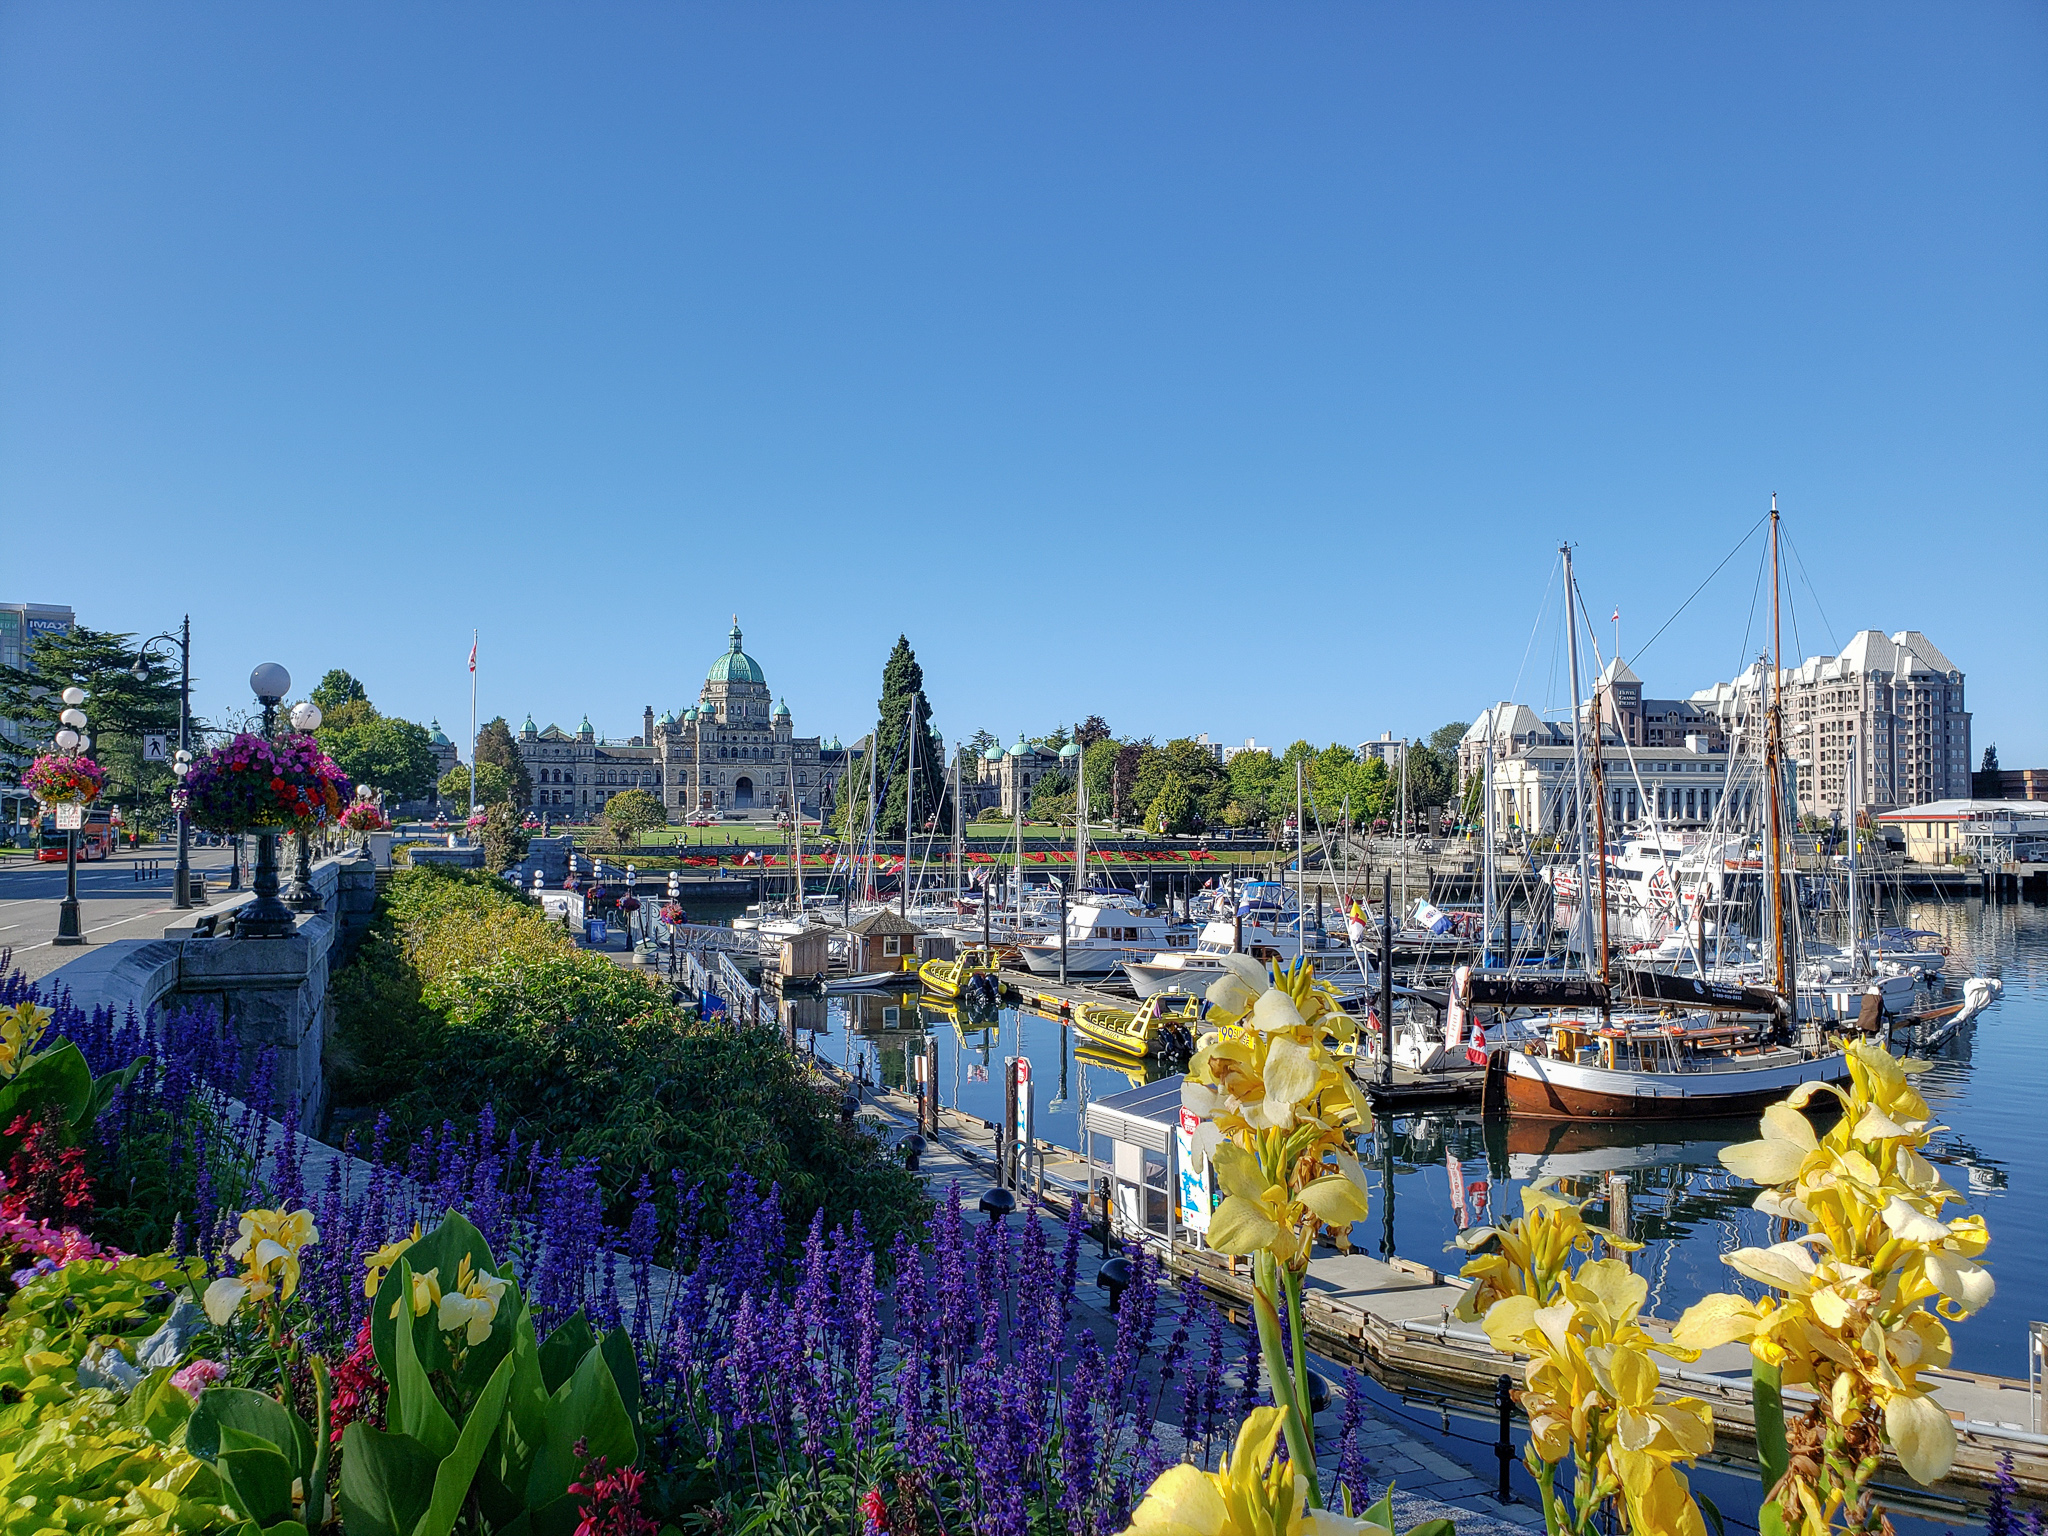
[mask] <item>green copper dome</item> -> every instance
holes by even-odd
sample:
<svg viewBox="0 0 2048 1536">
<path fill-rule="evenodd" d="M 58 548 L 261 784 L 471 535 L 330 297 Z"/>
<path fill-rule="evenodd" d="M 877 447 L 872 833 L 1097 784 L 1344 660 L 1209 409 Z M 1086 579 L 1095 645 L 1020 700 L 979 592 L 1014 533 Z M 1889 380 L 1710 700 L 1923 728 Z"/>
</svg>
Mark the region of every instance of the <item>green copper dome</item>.
<svg viewBox="0 0 2048 1536">
<path fill-rule="evenodd" d="M 779 702 L 773 713 L 773 718 L 786 720 L 791 718 L 791 713 L 785 700 Z"/>
<path fill-rule="evenodd" d="M 438 719 L 432 722 L 430 741 L 434 746 L 442 746 L 451 745 L 450 740 L 441 729 L 438 724 Z"/>
<path fill-rule="evenodd" d="M 712 664 L 707 674 L 707 682 L 765 685 L 765 675 L 757 663 L 743 651 L 741 630 L 735 616 L 729 639 L 731 648 Z"/>
</svg>

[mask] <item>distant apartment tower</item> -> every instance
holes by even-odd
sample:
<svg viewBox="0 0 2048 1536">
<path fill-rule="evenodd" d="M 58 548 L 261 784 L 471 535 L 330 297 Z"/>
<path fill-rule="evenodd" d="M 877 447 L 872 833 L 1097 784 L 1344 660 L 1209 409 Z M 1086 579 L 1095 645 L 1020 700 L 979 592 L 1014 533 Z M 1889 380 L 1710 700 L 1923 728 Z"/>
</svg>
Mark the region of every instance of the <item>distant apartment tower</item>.
<svg viewBox="0 0 2048 1536">
<path fill-rule="evenodd" d="M 1205 731 L 1193 738 L 1194 743 L 1204 749 L 1219 764 L 1226 762 L 1228 749 L 1223 743 L 1212 741 Z"/>
<path fill-rule="evenodd" d="M 1394 738 L 1390 732 L 1383 732 L 1380 738 L 1357 744 L 1360 761 L 1376 760 L 1385 765 L 1389 773 L 1396 773 L 1402 765 L 1409 746 L 1408 740 Z"/>
<path fill-rule="evenodd" d="M 1222 748 L 1221 759 L 1226 765 L 1243 753 L 1248 752 L 1265 751 L 1269 749 L 1259 747 L 1255 738 L 1247 738 L 1242 746 L 1227 746 Z"/>
<path fill-rule="evenodd" d="M 0 603 L 0 666 L 19 669 L 25 665 L 30 647 L 43 635 L 69 633 L 75 626 L 75 614 L 69 606 L 37 603 Z M 19 744 L 25 740 L 26 724 L 0 720 L 0 732 L 10 743 Z"/>
<path fill-rule="evenodd" d="M 1919 631 L 1858 633 L 1837 657 L 1813 657 L 1781 673 L 1785 749 L 1795 763 L 1799 814 L 1833 818 L 1971 795 L 1971 718 L 1965 706 L 1965 675 Z M 1712 715 L 1724 731 L 1741 733 L 1746 751 L 1760 741 L 1770 670 L 1761 660 L 1735 679 L 1694 693 L 1688 703 Z M 1852 750 L 1860 762 L 1858 804 L 1851 807 L 1848 769 Z"/>
</svg>

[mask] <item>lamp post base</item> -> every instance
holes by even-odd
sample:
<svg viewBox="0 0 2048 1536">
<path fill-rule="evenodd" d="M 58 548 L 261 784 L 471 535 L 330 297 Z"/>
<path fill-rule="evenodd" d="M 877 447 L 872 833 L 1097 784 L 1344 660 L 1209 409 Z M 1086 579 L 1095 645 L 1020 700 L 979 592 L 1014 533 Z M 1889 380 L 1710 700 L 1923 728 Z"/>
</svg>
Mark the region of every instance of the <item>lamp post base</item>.
<svg viewBox="0 0 2048 1536">
<path fill-rule="evenodd" d="M 58 946 L 75 946 L 85 943 L 79 905 L 75 899 L 67 898 L 60 902 L 58 929 L 52 943 Z"/>
<path fill-rule="evenodd" d="M 277 833 L 266 832 L 258 834 L 254 878 L 255 898 L 236 913 L 235 936 L 245 938 L 287 937 L 296 931 L 296 916 L 278 897 L 278 873 L 276 859 Z"/>
</svg>

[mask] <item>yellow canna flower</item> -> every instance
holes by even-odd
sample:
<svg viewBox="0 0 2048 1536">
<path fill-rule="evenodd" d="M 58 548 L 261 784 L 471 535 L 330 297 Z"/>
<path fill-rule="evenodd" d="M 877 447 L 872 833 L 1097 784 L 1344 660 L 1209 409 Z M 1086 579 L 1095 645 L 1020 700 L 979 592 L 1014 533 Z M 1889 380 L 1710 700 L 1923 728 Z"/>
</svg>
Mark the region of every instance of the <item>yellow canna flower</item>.
<svg viewBox="0 0 2048 1536">
<path fill-rule="evenodd" d="M 1479 1226 L 1458 1235 L 1453 1245 L 1465 1251 L 1492 1248 L 1461 1268 L 1461 1275 L 1474 1281 L 1454 1310 L 1454 1316 L 1471 1322 L 1481 1319 L 1495 1302 L 1510 1295 L 1532 1296 L 1541 1304 L 1555 1299 L 1574 1256 L 1590 1256 L 1597 1239 L 1611 1251 L 1632 1251 L 1642 1246 L 1583 1219 L 1586 1202 L 1574 1203 L 1554 1194 L 1551 1180 L 1542 1180 L 1520 1190 L 1523 1214 L 1501 1227 Z"/>
<path fill-rule="evenodd" d="M 243 1263 L 241 1275 L 213 1280 L 202 1299 L 209 1318 L 219 1327 L 232 1318 L 245 1299 L 288 1301 L 297 1289 L 300 1273 L 299 1250 L 320 1240 L 309 1210 L 251 1209 L 239 1218 L 237 1240 L 227 1249 L 228 1256 Z"/>
<path fill-rule="evenodd" d="M 1649 1287 L 1618 1258 L 1585 1262 L 1574 1271 L 1525 1271 L 1525 1277 L 1542 1276 L 1543 1297 L 1524 1290 L 1501 1296 L 1485 1310 L 1483 1326 L 1493 1344 L 1504 1353 L 1525 1354 L 1523 1405 L 1530 1421 L 1532 1452 L 1552 1467 L 1570 1457 L 1587 1473 L 1579 1480 L 1580 1528 L 1611 1491 L 1622 1497 L 1630 1512 L 1631 1531 L 1703 1536 L 1702 1522 L 1684 1481 L 1671 1468 L 1705 1453 L 1714 1443 L 1711 1409 L 1691 1396 L 1659 1401 L 1660 1375 L 1651 1351 L 1683 1360 L 1697 1359 L 1697 1351 L 1682 1343 L 1656 1341 L 1637 1321 Z M 1550 1218 L 1552 1244 L 1571 1231 L 1561 1214 L 1577 1210 L 1550 1196 L 1529 1213 Z"/>
<path fill-rule="evenodd" d="M 438 1266 L 427 1270 L 412 1273 L 411 1312 L 416 1317 L 423 1316 L 438 1307 L 442 1299 L 442 1292 L 438 1280 Z M 395 1320 L 404 1304 L 403 1298 L 393 1303 L 390 1317 Z"/>
<path fill-rule="evenodd" d="M 1732 1170 L 1766 1186 L 1754 1201 L 1758 1209 L 1809 1228 L 1801 1239 L 1723 1256 L 1729 1267 L 1780 1294 L 1755 1301 L 1732 1295 L 1708 1296 L 1686 1312 L 1673 1336 L 1699 1348 L 1739 1340 L 1787 1383 L 1810 1383 L 1839 1425 L 1859 1424 L 1868 1410 L 1881 1414 L 1884 1437 L 1909 1474 L 1925 1485 L 1947 1474 L 1955 1451 L 1954 1425 L 1917 1376 L 1947 1363 L 1953 1351 L 1943 1319 L 1957 1320 L 1982 1308 L 1994 1295 L 1994 1280 L 1979 1260 L 1989 1241 L 1988 1228 L 1979 1214 L 1944 1220 L 1943 1207 L 1964 1197 L 1943 1181 L 1922 1152 L 1939 1128 L 1909 1078 L 1927 1063 L 1897 1059 L 1873 1041 L 1847 1045 L 1848 1088 L 1809 1083 L 1764 1113 L 1761 1139 L 1729 1148 L 1722 1159 Z M 1845 1481 L 1825 1465 L 1815 1473 L 1796 1474 L 1778 1497 L 1812 1531 L 1825 1531 L 1835 1511 L 1860 1505 L 1866 1470 Z M 1822 1091 L 1840 1100 L 1841 1115 L 1823 1135 L 1800 1112 Z"/>
<path fill-rule="evenodd" d="M 0 1011 L 0 1082 L 11 1078 L 19 1072 L 33 1043 L 39 1038 L 52 1015 L 51 1010 L 41 1007 L 32 1001 L 24 1001 L 9 1009 Z"/>
<path fill-rule="evenodd" d="M 1269 1406 L 1251 1411 L 1242 1423 L 1234 1446 L 1214 1474 L 1184 1462 L 1169 1468 L 1155 1480 L 1133 1512 L 1125 1536 L 1376 1536 L 1392 1536 L 1389 1526 L 1376 1519 L 1305 1507 L 1306 1484 L 1285 1459 L 1273 1459 L 1282 1426 L 1283 1410 Z"/>
<path fill-rule="evenodd" d="M 443 1332 L 464 1331 L 467 1344 L 474 1347 L 489 1336 L 507 1280 L 480 1270 L 472 1270 L 470 1258 L 465 1254 L 459 1266 L 455 1288 L 441 1296 L 439 1302 L 438 1325 Z"/>
<path fill-rule="evenodd" d="M 416 1221 L 409 1235 L 379 1248 L 365 1257 L 366 1274 L 364 1284 L 364 1296 L 373 1300 L 385 1276 L 398 1260 L 422 1235 L 421 1225 Z"/>
<path fill-rule="evenodd" d="M 1324 1228 L 1343 1230 L 1368 1213 L 1364 1172 L 1348 1148 L 1351 1127 L 1369 1122 L 1369 1107 L 1341 1058 L 1330 1054 L 1326 1041 L 1355 1038 L 1355 1027 L 1315 978 L 1309 961 L 1267 969 L 1244 955 L 1225 956 L 1226 972 L 1209 987 L 1207 1021 L 1223 1025 L 1198 1051 L 1183 1082 L 1182 1106 L 1203 1119 L 1194 1136 L 1194 1160 L 1213 1164 L 1225 1198 L 1212 1220 L 1207 1243 L 1216 1251 L 1240 1255 L 1269 1251 L 1294 1271 L 1305 1267 L 1314 1238 Z"/>
</svg>

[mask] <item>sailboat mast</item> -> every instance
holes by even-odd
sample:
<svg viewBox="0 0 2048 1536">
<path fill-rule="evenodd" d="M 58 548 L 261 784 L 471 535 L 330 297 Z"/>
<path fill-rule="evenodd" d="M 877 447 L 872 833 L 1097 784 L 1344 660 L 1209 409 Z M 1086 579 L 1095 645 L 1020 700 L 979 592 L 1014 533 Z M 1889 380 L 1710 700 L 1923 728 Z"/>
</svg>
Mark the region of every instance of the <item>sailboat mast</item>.
<svg viewBox="0 0 2048 1536">
<path fill-rule="evenodd" d="M 1085 888 L 1086 853 L 1089 811 L 1086 766 L 1086 751 L 1084 747 L 1076 756 L 1077 775 L 1076 780 L 1076 840 L 1073 889 L 1077 897 Z"/>
<path fill-rule="evenodd" d="M 1772 675 L 1766 728 L 1765 775 L 1768 787 L 1769 842 L 1772 889 L 1771 905 L 1776 991 L 1790 1000 L 1784 912 L 1785 881 L 1783 872 L 1781 786 L 1782 719 L 1781 706 L 1782 662 L 1780 612 L 1779 515 L 1774 493 L 1770 513 L 1772 597 Z"/>
<path fill-rule="evenodd" d="M 1579 650 L 1576 627 L 1577 595 L 1573 576 L 1571 546 L 1567 543 L 1560 548 L 1563 563 L 1565 616 L 1573 716 L 1574 790 L 1578 823 L 1579 896 L 1574 917 L 1581 956 L 1589 955 L 1592 948 L 1589 921 L 1589 902 L 1593 893 L 1588 844 L 1587 782 L 1581 709 Z"/>
<path fill-rule="evenodd" d="M 1023 754 L 1014 750 L 1011 756 L 1011 791 L 1013 803 L 1014 875 L 1014 891 L 1015 933 L 1020 944 L 1023 937 L 1023 893 L 1022 776 Z M 1019 746 L 1023 740 L 1020 733 Z"/>
<path fill-rule="evenodd" d="M 1488 710 L 1485 756 L 1482 775 L 1482 938 L 1481 967 L 1489 965 L 1493 939 L 1494 855 L 1493 806 L 1493 774 L 1494 734 L 1497 711 L 1497 707 Z M 1513 935 L 1509 933 L 1506 946 L 1512 952 Z"/>
<path fill-rule="evenodd" d="M 1848 747 L 1849 854 L 1848 871 L 1848 921 L 1850 956 L 1850 980 L 1858 979 L 1861 967 L 1859 893 L 1858 828 L 1859 768 L 1857 739 L 1850 737 Z"/>
<path fill-rule="evenodd" d="M 1606 801 L 1604 778 L 1601 724 L 1601 692 L 1596 686 L 1590 706 L 1591 727 L 1593 739 L 1592 784 L 1594 815 L 1599 848 L 1598 876 L 1600 976 L 1603 982 L 1609 979 L 1608 872 L 1605 820 Z"/>
<path fill-rule="evenodd" d="M 953 828 L 954 902 L 957 910 L 962 898 L 962 882 L 964 871 L 964 836 L 962 822 L 962 764 L 957 746 L 954 753 L 953 775 L 954 823 Z"/>
<path fill-rule="evenodd" d="M 903 869 L 899 883 L 899 915 L 906 918 L 911 877 L 913 850 L 917 728 L 918 724 L 917 693 L 913 692 L 908 709 L 906 732 L 906 794 Z"/>
<path fill-rule="evenodd" d="M 868 775 L 865 836 L 866 852 L 866 871 L 863 893 L 863 901 L 873 901 L 875 896 L 874 866 L 878 843 L 877 835 L 878 821 L 876 806 L 877 772 L 876 762 L 879 745 L 879 727 L 869 738 L 867 754 Z"/>
<path fill-rule="evenodd" d="M 1304 811 L 1304 782 L 1303 761 L 1297 760 L 1296 767 L 1297 789 L 1297 812 L 1295 820 L 1297 837 L 1297 855 L 1295 863 L 1297 894 L 1297 943 L 1299 948 L 1306 949 L 1305 912 L 1305 844 Z"/>
</svg>

